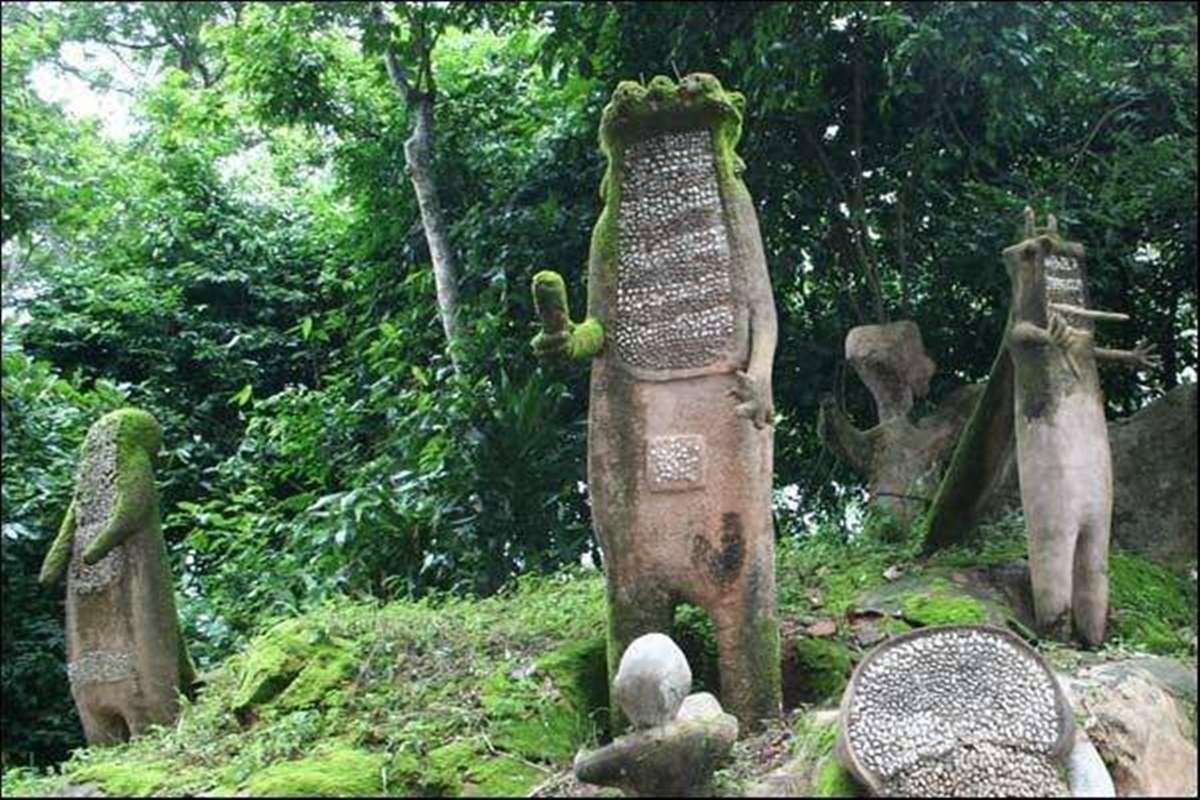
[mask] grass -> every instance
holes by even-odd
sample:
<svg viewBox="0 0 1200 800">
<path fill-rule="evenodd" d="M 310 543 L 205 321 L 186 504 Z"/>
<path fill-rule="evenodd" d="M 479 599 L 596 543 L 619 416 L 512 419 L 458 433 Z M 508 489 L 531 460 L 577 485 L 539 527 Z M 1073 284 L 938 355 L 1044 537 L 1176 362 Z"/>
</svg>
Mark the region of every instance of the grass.
<svg viewBox="0 0 1200 800">
<path fill-rule="evenodd" d="M 177 724 L 120 747 L 79 750 L 55 772 L 6 767 L 2 777 L 3 796 L 54 795 L 68 784 L 96 783 L 110 794 L 145 795 L 362 793 L 443 795 L 522 794 L 569 768 L 574 751 L 602 739 L 607 699 L 604 644 L 604 586 L 601 574 L 574 569 L 549 577 L 527 577 L 487 600 L 442 597 L 382 605 L 341 599 L 290 619 L 270 621 L 252 644 L 214 669 L 195 703 L 185 702 Z M 844 616 L 862 593 L 886 582 L 883 572 L 894 565 L 915 576 L 930 568 L 954 568 L 1003 563 L 1025 555 L 1019 516 L 984 529 L 974 544 L 945 550 L 920 560 L 915 541 L 885 543 L 866 535 L 847 543 L 825 529 L 801 540 L 786 537 L 776 547 L 779 616 L 794 632 L 818 616 L 839 620 L 838 634 L 816 645 L 814 637 L 801 637 L 811 681 L 822 680 L 820 696 L 832 703 L 860 650 L 850 639 Z M 1191 657 L 1190 644 L 1196 625 L 1196 584 L 1134 555 L 1114 551 L 1111 560 L 1111 649 Z M 848 792 L 830 757 L 831 733 L 800 728 L 793 732 L 813 761 L 813 791 L 831 794 Z M 676 618 L 698 678 L 713 680 L 711 625 L 699 610 L 682 609 Z M 973 616 L 972 609 L 953 605 L 905 609 L 929 623 Z M 1075 652 L 1044 643 L 1051 659 Z"/>
</svg>

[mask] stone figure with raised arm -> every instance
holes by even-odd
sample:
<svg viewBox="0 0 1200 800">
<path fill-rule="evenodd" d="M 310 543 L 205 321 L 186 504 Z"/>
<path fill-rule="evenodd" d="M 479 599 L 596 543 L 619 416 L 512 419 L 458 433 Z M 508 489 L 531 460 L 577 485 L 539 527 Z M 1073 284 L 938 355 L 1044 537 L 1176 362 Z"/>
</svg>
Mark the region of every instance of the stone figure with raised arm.
<svg viewBox="0 0 1200 800">
<path fill-rule="evenodd" d="M 532 290 L 543 328 L 532 343 L 539 355 L 592 360 L 589 421 L 588 474 L 594 525 L 603 553 L 607 581 L 610 677 L 627 645 L 643 633 L 671 630 L 674 606 L 686 601 L 707 610 L 717 630 L 722 702 L 749 728 L 780 713 L 780 659 L 775 597 L 771 500 L 773 445 L 771 371 L 777 334 L 775 310 L 754 206 L 740 175 L 744 167 L 734 149 L 741 132 L 745 99 L 708 74 L 689 74 L 677 84 L 660 75 L 648 84 L 621 82 L 603 113 L 599 140 L 609 163 L 600 189 L 605 205 L 592 235 L 586 319 L 571 322 L 563 280 L 553 271 L 536 274 Z"/>
<path fill-rule="evenodd" d="M 1157 362 L 1150 346 L 1140 345 L 1131 352 L 1095 347 L 1092 322 L 1128 320 L 1127 315 L 1088 309 L 1083 245 L 1061 239 L 1052 214 L 1045 228 L 1035 228 L 1032 208 L 1025 211 L 1025 239 L 1002 253 L 1012 285 L 1012 304 L 1006 346 L 1014 368 L 1015 433 L 1020 490 L 1029 534 L 1029 559 L 1036 618 L 1042 632 L 1063 640 L 1073 630 L 1086 645 L 1097 646 L 1104 639 L 1108 594 L 1107 566 L 1113 498 L 1112 467 L 1103 397 L 1096 366 L 1099 359 L 1135 366 L 1152 366 Z"/>
</svg>

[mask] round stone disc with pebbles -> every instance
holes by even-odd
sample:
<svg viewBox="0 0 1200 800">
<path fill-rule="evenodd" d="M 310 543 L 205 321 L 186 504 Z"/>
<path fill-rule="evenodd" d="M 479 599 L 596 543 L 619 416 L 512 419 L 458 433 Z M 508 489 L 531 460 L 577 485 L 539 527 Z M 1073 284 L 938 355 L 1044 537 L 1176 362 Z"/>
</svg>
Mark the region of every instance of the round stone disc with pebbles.
<svg viewBox="0 0 1200 800">
<path fill-rule="evenodd" d="M 841 702 L 838 755 L 844 766 L 878 796 L 1062 796 L 1069 792 L 1056 767 L 1071 749 L 1074 731 L 1072 712 L 1050 668 L 1031 647 L 1010 631 L 990 626 L 950 625 L 923 628 L 891 639 L 871 651 L 856 668 Z"/>
</svg>

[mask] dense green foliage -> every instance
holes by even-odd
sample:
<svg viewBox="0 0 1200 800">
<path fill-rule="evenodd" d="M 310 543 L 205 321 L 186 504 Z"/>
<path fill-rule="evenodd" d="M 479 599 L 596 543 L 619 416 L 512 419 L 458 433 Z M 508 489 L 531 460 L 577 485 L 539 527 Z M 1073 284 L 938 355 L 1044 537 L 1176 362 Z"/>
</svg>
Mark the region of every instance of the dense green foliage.
<svg viewBox="0 0 1200 800">
<path fill-rule="evenodd" d="M 63 674 L 58 600 L 32 583 L 69 496 L 76 451 L 90 422 L 127 398 L 162 422 L 167 452 L 157 471 L 186 632 L 201 667 L 215 663 L 258 630 L 261 621 L 336 596 L 415 597 L 434 589 L 489 595 L 519 572 L 552 570 L 592 550 L 584 481 L 587 370 L 535 362 L 528 344 L 537 327 L 528 288 L 532 274 L 550 267 L 565 275 L 572 308 L 584 309 L 586 256 L 603 164 L 595 139 L 601 108 L 618 79 L 707 70 L 746 95 L 745 180 L 756 201 L 781 323 L 775 374 L 777 487 L 796 486 L 800 512 L 779 511 L 781 537 L 805 533 L 805 511 L 839 516 L 855 477 L 820 449 L 814 426 L 819 395 L 833 390 L 867 424 L 868 395 L 844 377 L 841 339 L 852 324 L 915 318 L 940 369 L 930 400 L 986 374 L 1005 318 L 1009 288 L 997 254 L 1014 239 L 1023 205 L 1057 213 L 1067 235 L 1087 245 L 1095 306 L 1131 312 L 1134 322 L 1100 331 L 1109 347 L 1149 337 L 1164 356 L 1160 370 L 1104 373 L 1111 411 L 1126 413 L 1175 383 L 1196 360 L 1196 12 L 1192 4 L 978 3 L 548 3 L 419 5 L 374 21 L 367 3 L 3 4 L 4 477 L 3 754 L 19 762 L 59 759 L 78 736 Z M 439 321 L 430 258 L 403 153 L 413 111 L 389 80 L 382 55 L 388 42 L 419 72 L 435 96 L 434 171 L 457 264 L 462 332 L 453 369 Z M 119 70 L 71 56 L 81 45 L 118 56 L 145 75 L 131 90 L 137 129 L 117 139 L 39 95 L 38 70 L 72 73 L 98 88 L 121 86 Z"/>
</svg>

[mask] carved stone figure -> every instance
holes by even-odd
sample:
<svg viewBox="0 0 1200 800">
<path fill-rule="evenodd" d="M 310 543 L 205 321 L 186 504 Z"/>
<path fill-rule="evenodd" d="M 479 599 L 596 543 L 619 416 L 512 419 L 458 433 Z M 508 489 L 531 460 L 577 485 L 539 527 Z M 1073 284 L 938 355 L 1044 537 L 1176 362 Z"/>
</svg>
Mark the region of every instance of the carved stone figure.
<svg viewBox="0 0 1200 800">
<path fill-rule="evenodd" d="M 616 701 L 638 729 L 592 752 L 581 751 L 575 759 L 574 772 L 579 781 L 616 787 L 632 796 L 690 797 L 711 795 L 711 777 L 718 765 L 729 756 L 738 734 L 738 719 L 724 712 L 716 698 L 707 693 L 688 694 L 691 685 L 690 668 L 678 646 L 665 634 L 653 633 L 637 638 L 623 654 L 615 688 Z"/>
<path fill-rule="evenodd" d="M 127 407 L 104 416 L 89 428 L 82 450 L 73 499 L 41 569 L 40 582 L 48 587 L 67 574 L 66 642 L 71 689 L 89 744 L 111 744 L 142 734 L 150 724 L 170 724 L 178 713 L 177 693 L 188 690 L 195 676 L 180 630 L 160 522 L 158 496 L 151 464 L 161 445 L 161 429 L 150 413 Z"/>
<path fill-rule="evenodd" d="M 937 365 L 926 355 L 917 324 L 906 320 L 883 325 L 868 325 L 851 328 L 845 342 L 846 359 L 873 395 L 880 422 L 868 430 L 859 430 L 829 395 L 822 399 L 817 430 L 828 449 L 867 478 L 872 505 L 887 511 L 901 524 L 906 524 L 917 514 L 925 510 L 932 498 L 933 482 L 948 449 L 954 443 L 983 387 L 979 384 L 959 387 L 932 413 L 914 422 L 909 417 L 915 399 L 924 396 Z"/>
<path fill-rule="evenodd" d="M 1113 496 L 1111 455 L 1096 362 L 1100 358 L 1134 365 L 1155 363 L 1146 345 L 1132 351 L 1108 350 L 1094 346 L 1092 321 L 1128 319 L 1125 315 L 1088 309 L 1082 245 L 1060 239 L 1052 214 L 1045 229 L 1034 229 L 1033 210 L 1026 208 L 1026 240 L 1004 250 L 1003 257 L 1013 288 L 1011 319 L 1005 343 L 1014 365 L 1015 423 L 1018 472 L 1029 537 L 1029 559 L 1036 619 L 1042 632 L 1065 640 L 1072 626 L 1085 645 L 1097 646 L 1104 638 L 1108 591 L 1107 565 Z"/>
<path fill-rule="evenodd" d="M 949 625 L 924 628 L 890 639 L 870 652 L 856 668 L 841 703 L 837 759 L 874 796 L 938 797 L 1003 796 L 1066 796 L 1067 790 L 1058 769 L 1072 749 L 1075 731 L 1072 710 L 1051 670 L 1035 650 L 1009 631 L 988 626 Z"/>
<path fill-rule="evenodd" d="M 562 278 L 546 271 L 534 276 L 533 292 L 544 329 L 532 342 L 539 354 L 592 359 L 588 472 L 594 524 L 604 558 L 609 606 L 609 669 L 613 676 L 619 654 L 641 633 L 671 629 L 674 608 L 681 600 L 706 609 L 717 629 L 722 699 L 747 727 L 780 713 L 780 662 L 775 601 L 771 491 L 773 448 L 771 368 L 778 329 L 754 206 L 739 174 L 744 167 L 734 150 L 741 132 L 744 98 L 707 74 L 691 74 L 677 84 L 660 75 L 647 85 L 622 81 L 603 113 L 599 138 L 609 163 L 601 188 L 605 206 L 593 232 L 589 264 L 588 313 L 584 323 L 571 323 Z"/>
</svg>

